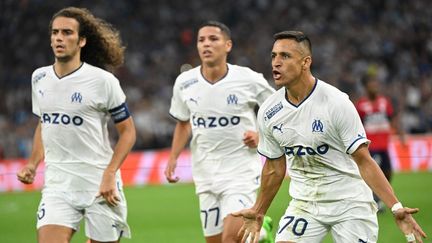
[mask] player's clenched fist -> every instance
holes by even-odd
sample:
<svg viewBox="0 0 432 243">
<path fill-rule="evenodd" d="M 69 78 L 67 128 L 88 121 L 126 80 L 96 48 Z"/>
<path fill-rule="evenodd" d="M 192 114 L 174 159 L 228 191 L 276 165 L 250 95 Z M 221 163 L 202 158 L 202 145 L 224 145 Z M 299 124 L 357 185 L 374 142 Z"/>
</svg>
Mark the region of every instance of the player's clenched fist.
<svg viewBox="0 0 432 243">
<path fill-rule="evenodd" d="M 29 164 L 28 163 L 25 167 L 20 170 L 17 174 L 17 179 L 23 183 L 28 184 L 29 184 L 33 183 L 36 172 L 36 170 L 34 166 Z"/>
</svg>

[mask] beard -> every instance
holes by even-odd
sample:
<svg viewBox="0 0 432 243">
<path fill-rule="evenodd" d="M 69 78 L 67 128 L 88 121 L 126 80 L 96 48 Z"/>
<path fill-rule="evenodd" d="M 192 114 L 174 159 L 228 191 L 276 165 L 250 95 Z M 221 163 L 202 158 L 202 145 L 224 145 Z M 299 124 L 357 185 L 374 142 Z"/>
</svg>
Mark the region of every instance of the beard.
<svg viewBox="0 0 432 243">
<path fill-rule="evenodd" d="M 70 55 L 66 55 L 62 56 L 56 56 L 56 60 L 59 62 L 66 63 L 70 61 L 71 59 L 72 61 L 72 56 Z"/>
</svg>

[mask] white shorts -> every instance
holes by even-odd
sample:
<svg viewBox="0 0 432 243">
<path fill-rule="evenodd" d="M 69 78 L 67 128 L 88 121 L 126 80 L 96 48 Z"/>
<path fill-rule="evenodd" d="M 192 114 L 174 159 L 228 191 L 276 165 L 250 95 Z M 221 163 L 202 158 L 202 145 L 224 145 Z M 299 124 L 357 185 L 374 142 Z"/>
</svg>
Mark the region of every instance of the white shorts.
<svg viewBox="0 0 432 243">
<path fill-rule="evenodd" d="M 377 208 L 375 202 L 338 201 L 332 202 L 308 202 L 293 199 L 290 203 L 284 215 L 279 222 L 279 227 L 276 233 L 276 242 L 281 241 L 290 241 L 298 243 L 320 243 L 330 230 L 335 243 L 373 243 L 377 242 L 378 234 Z"/>
<path fill-rule="evenodd" d="M 122 237 L 130 238 L 130 230 L 126 221 L 127 211 L 126 201 L 123 192 L 119 191 L 121 200 L 118 206 L 114 207 L 110 207 L 102 197 L 95 198 L 97 192 L 75 192 L 71 193 L 61 192 L 43 192 L 42 197 L 37 214 L 37 229 L 43 226 L 52 224 L 65 226 L 77 231 L 79 230 L 80 221 L 85 218 L 85 233 L 88 238 L 99 241 L 115 241 Z"/>
<path fill-rule="evenodd" d="M 223 229 L 223 221 L 225 217 L 231 213 L 236 212 L 243 209 L 252 207 L 256 199 L 256 191 L 252 191 L 249 193 L 224 194 L 202 193 L 198 194 L 200 207 L 200 215 L 202 226 L 203 232 L 205 237 L 216 235 L 222 233 Z"/>
</svg>

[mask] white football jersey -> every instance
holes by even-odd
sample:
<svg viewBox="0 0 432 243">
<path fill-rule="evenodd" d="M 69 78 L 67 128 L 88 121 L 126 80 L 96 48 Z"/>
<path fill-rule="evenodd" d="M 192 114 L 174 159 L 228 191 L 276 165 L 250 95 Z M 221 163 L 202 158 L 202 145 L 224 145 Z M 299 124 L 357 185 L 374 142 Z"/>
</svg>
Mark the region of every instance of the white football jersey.
<svg viewBox="0 0 432 243">
<path fill-rule="evenodd" d="M 288 171 L 291 178 L 289 193 L 292 197 L 299 200 L 318 201 L 339 200 L 343 199 L 365 201 L 372 201 L 372 192 L 360 175 L 358 167 L 350 155 L 362 144 L 371 142 L 366 138 L 365 132 L 357 111 L 347 95 L 336 88 L 320 80 L 316 80 L 315 86 L 310 94 L 302 103 L 295 105 L 286 100 L 286 88 L 281 88 L 262 105 L 258 114 L 258 120 L 260 136 L 258 151 L 267 158 L 277 158 L 286 155 Z"/>
<path fill-rule="evenodd" d="M 259 176 L 260 166 L 260 158 L 255 149 L 248 148 L 242 141 L 244 133 L 248 130 L 257 131 L 256 116 L 254 110 L 256 106 L 260 106 L 268 96 L 275 92 L 264 78 L 262 74 L 254 72 L 249 68 L 228 64 L 228 71 L 225 77 L 213 84 L 204 79 L 201 73 L 201 65 L 179 75 L 174 85 L 170 113 L 175 118 L 182 121 L 189 120 L 192 128 L 192 135 L 191 148 L 193 164 L 193 175 L 195 183 L 211 180 L 208 175 L 199 171 L 207 171 L 220 176 L 232 179 L 240 175 L 244 175 L 248 178 Z M 210 160 L 223 160 L 224 164 L 216 168 L 206 168 L 206 163 L 198 163 Z"/>
<path fill-rule="evenodd" d="M 109 140 L 107 127 L 112 111 L 121 106 L 125 103 L 125 97 L 118 80 L 109 72 L 86 63 L 84 63 L 77 70 L 68 75 L 61 78 L 57 77 L 52 65 L 36 69 L 32 76 L 32 105 L 34 114 L 40 117 L 42 138 L 45 154 L 45 161 L 47 168 L 47 172 L 44 185 L 50 184 L 51 176 L 57 176 L 48 170 L 60 170 L 68 174 L 75 174 L 91 184 L 97 188 L 100 183 L 102 173 L 110 161 L 113 153 Z M 80 188 L 81 181 L 65 181 L 63 186 L 67 188 Z"/>
</svg>

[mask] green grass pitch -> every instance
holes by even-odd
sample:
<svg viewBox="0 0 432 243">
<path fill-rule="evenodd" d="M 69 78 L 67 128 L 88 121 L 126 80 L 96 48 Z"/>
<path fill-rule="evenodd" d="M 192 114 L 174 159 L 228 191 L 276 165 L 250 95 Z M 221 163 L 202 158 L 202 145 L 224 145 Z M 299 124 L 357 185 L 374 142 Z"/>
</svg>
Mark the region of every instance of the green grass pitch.
<svg viewBox="0 0 432 243">
<path fill-rule="evenodd" d="M 125 193 L 128 200 L 129 209 L 128 220 L 132 230 L 132 240 L 124 239 L 121 242 L 152 243 L 195 243 L 204 242 L 200 226 L 198 204 L 193 185 L 189 184 L 177 184 L 179 185 L 150 186 L 126 188 Z M 20 193 L 6 193 L 0 194 L 0 242 L 5 243 L 36 242 L 35 220 L 36 216 L 36 210 L 40 197 L 40 192 L 22 192 Z M 415 217 L 429 236 L 424 242 L 432 243 L 432 173 L 401 173 L 395 175 L 392 184 L 399 198 L 408 207 L 418 207 L 422 210 Z M 398 231 L 391 214 L 388 210 L 384 213 L 379 215 L 380 232 L 379 233 L 379 243 L 402 243 L 406 242 L 403 235 Z M 289 201 L 288 192 L 288 181 L 285 181 L 273 203 L 268 213 L 277 224 Z M 86 242 L 83 228 L 74 236 L 72 242 L 81 243 Z M 327 237 L 323 243 L 332 242 L 331 237 Z"/>
</svg>

